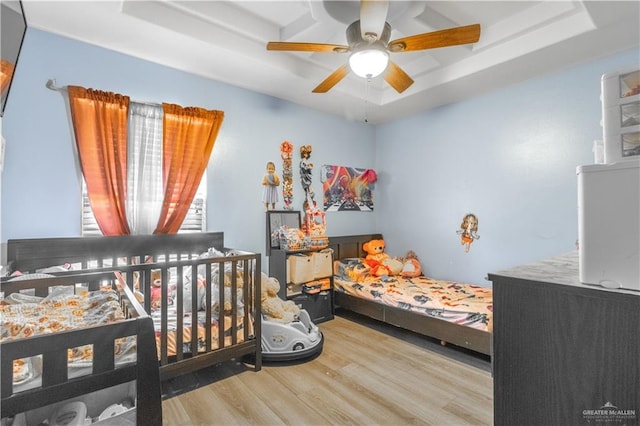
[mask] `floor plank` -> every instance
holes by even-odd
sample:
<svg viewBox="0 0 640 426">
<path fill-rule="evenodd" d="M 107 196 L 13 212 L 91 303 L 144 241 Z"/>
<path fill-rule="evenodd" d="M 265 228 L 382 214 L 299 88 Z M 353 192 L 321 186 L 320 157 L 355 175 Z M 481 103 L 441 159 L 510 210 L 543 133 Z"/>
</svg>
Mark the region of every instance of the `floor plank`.
<svg viewBox="0 0 640 426">
<path fill-rule="evenodd" d="M 315 358 L 299 362 L 265 363 L 261 372 L 255 372 L 240 362 L 232 361 L 163 383 L 163 416 L 165 425 L 410 425 L 492 425 L 493 409 L 491 366 L 488 357 L 458 348 L 441 346 L 437 341 L 344 311 L 333 320 L 320 324 L 325 339 L 323 352 Z"/>
</svg>

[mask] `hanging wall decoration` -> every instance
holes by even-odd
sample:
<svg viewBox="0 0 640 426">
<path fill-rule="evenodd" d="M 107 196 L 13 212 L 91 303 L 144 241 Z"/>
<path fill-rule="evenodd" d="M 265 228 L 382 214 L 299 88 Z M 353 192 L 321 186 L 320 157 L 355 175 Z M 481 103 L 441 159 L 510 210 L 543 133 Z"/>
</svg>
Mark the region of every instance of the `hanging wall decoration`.
<svg viewBox="0 0 640 426">
<path fill-rule="evenodd" d="M 305 210 L 310 206 L 306 205 L 311 202 L 315 202 L 315 195 L 311 186 L 312 182 L 312 174 L 313 164 L 310 160 L 312 149 L 312 145 L 305 145 L 300 147 L 300 152 L 301 160 L 299 165 L 300 169 L 300 174 L 301 184 L 304 191 L 303 210 Z"/>
<path fill-rule="evenodd" d="M 283 161 L 283 170 L 282 174 L 284 210 L 290 210 L 294 207 L 292 205 L 293 197 L 293 184 L 292 161 L 292 157 L 293 145 L 288 141 L 283 141 L 280 147 L 281 153 L 281 157 Z"/>
<path fill-rule="evenodd" d="M 266 172 L 263 177 L 262 181 L 263 189 L 263 195 L 262 200 L 264 204 L 265 211 L 269 210 L 270 205 L 272 210 L 275 210 L 275 206 L 278 201 L 278 193 L 277 191 L 280 184 L 280 179 L 276 172 L 274 162 L 268 161 L 266 167 Z"/>
<path fill-rule="evenodd" d="M 471 245 L 475 239 L 479 239 L 481 237 L 477 234 L 478 228 L 478 219 L 476 215 L 472 213 L 467 213 L 463 218 L 461 223 L 460 228 L 457 232 L 461 237 L 461 243 L 465 248 L 465 252 L 469 252 Z"/>
<path fill-rule="evenodd" d="M 357 168 L 340 166 L 323 165 L 321 171 L 321 180 L 323 184 L 323 202 L 325 211 L 355 211 L 372 212 L 374 209 L 373 192 L 377 176 L 376 172 L 372 169 Z"/>
</svg>

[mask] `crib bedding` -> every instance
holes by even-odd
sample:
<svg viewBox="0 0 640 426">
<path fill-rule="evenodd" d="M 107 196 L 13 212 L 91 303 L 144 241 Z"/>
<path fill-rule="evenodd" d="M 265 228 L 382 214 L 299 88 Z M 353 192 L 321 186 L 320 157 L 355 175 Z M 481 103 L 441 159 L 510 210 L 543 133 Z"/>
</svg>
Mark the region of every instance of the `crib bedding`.
<svg viewBox="0 0 640 426">
<path fill-rule="evenodd" d="M 358 258 L 336 261 L 335 267 L 334 286 L 335 290 L 352 296 L 395 307 L 405 310 L 485 331 L 492 316 L 492 289 L 475 285 L 436 279 L 425 276 L 406 278 L 399 276 L 389 276 L 377 277 L 368 274 L 368 269 Z"/>
<path fill-rule="evenodd" d="M 167 269 L 167 287 L 166 298 L 154 295 L 154 288 L 151 289 L 152 302 L 150 315 L 154 324 L 158 354 L 158 358 L 162 360 L 162 348 L 163 322 L 166 326 L 167 357 L 178 355 L 178 318 L 180 314 L 177 304 L 179 297 L 179 287 L 182 283 L 182 342 L 181 354 L 192 354 L 191 343 L 194 318 L 197 330 L 197 353 L 214 350 L 244 341 L 244 300 L 242 288 L 236 288 L 235 305 L 233 305 L 233 274 L 231 262 L 225 262 L 221 264 L 215 263 L 198 265 L 195 270 L 197 275 L 192 280 L 192 268 L 184 268 L 180 271 L 175 267 Z M 201 254 L 199 258 L 209 258 L 234 256 L 235 250 L 226 253 L 210 248 L 207 252 Z M 210 270 L 210 301 L 211 319 L 207 321 L 207 306 L 206 285 L 207 265 Z M 223 313 L 224 339 L 223 345 L 219 345 L 219 317 L 221 306 Z M 236 282 L 244 282 L 242 270 L 243 264 L 240 260 L 236 265 Z M 210 347 L 206 347 L 206 330 L 209 326 L 211 338 Z M 197 313 L 193 314 L 193 294 L 194 280 L 196 289 L 195 302 Z M 233 322 L 231 305 L 235 306 L 236 318 Z M 220 284 L 224 287 L 221 302 Z M 166 303 L 166 313 L 161 307 Z M 178 280 L 178 275 L 182 275 L 182 281 Z M 252 335 L 251 328 L 248 335 Z"/>
<path fill-rule="evenodd" d="M 244 318 L 240 314 L 236 318 L 236 323 L 234 329 L 232 316 L 227 315 L 223 315 L 224 337 L 224 346 L 228 347 L 234 343 L 242 343 L 244 340 Z M 173 306 L 168 308 L 167 335 L 167 356 L 175 356 L 178 352 L 178 339 L 177 334 L 178 330 L 177 309 Z M 182 334 L 182 348 L 181 352 L 185 354 L 192 352 L 191 347 L 191 343 L 194 317 L 190 312 L 183 315 Z M 207 324 L 205 311 L 197 311 L 197 352 L 206 352 L 206 334 Z M 151 313 L 154 324 L 158 357 L 161 358 L 162 320 L 160 309 Z M 220 348 L 219 339 L 219 322 L 217 314 L 213 314 L 210 323 L 211 342 L 209 350 L 214 350 Z M 249 335 L 253 334 L 250 327 Z M 233 337 L 234 332 L 235 328 L 235 341 Z"/>
<path fill-rule="evenodd" d="M 41 335 L 98 326 L 115 322 L 125 319 L 116 290 L 97 290 L 81 295 L 73 293 L 73 288 L 56 288 L 48 297 L 39 297 L 26 294 L 14 293 L 5 298 L 0 305 L 0 342 L 23 339 Z M 39 385 L 38 379 L 42 370 L 42 362 L 40 356 L 13 360 L 13 381 L 16 391 L 22 391 Z M 90 373 L 93 359 L 93 348 L 89 345 L 68 349 L 68 360 L 69 376 L 73 377 Z M 136 343 L 134 335 L 115 340 L 114 353 L 114 361 L 117 366 L 136 361 Z"/>
<path fill-rule="evenodd" d="M 48 329 L 56 331 L 105 323 L 110 318 L 99 318 L 100 314 L 110 315 L 114 319 L 123 317 L 121 312 L 110 312 L 113 302 L 118 310 L 117 296 L 108 292 L 92 292 L 88 299 L 79 299 L 75 295 L 55 297 L 50 296 L 45 300 L 25 295 L 11 295 L 17 302 L 42 302 L 37 307 L 24 303 L 17 304 L 8 309 L 7 313 L 25 311 L 32 317 L 26 323 L 10 322 L 3 329 L 3 336 L 28 337 L 37 326 L 40 333 L 46 333 Z M 206 285 L 207 265 L 198 265 L 196 272 L 197 342 L 199 353 L 217 349 L 244 341 L 244 301 L 242 289 L 236 289 L 236 300 L 237 314 L 235 325 L 230 315 L 224 315 L 225 311 L 230 311 L 232 300 L 232 262 L 224 262 L 222 267 L 217 263 L 209 264 L 211 280 L 211 319 L 207 326 L 206 315 Z M 191 353 L 191 343 L 193 319 L 192 310 L 192 268 L 167 268 L 167 284 L 166 298 L 162 299 L 160 287 L 152 287 L 149 294 L 152 299 L 150 316 L 153 320 L 158 358 L 161 359 L 163 314 L 162 305 L 166 303 L 167 347 L 167 356 L 175 356 L 177 352 L 178 309 L 175 302 L 178 298 L 178 274 L 182 275 L 183 290 L 182 353 Z M 74 348 L 69 354 L 69 367 L 76 368 L 89 366 L 92 356 L 90 348 Z M 35 274 L 20 275 L 14 279 L 52 277 L 49 273 L 62 272 L 74 269 L 77 265 L 67 263 L 63 265 L 56 265 L 40 269 Z M 38 360 L 16 360 L 16 380 L 23 381 L 20 377 L 32 377 Z M 235 250 L 224 252 L 212 248 L 198 256 L 200 259 L 228 257 L 240 253 Z M 140 292 L 140 272 L 135 272 L 134 277 L 134 290 L 139 302 L 144 303 L 145 295 Z M 221 304 L 223 308 L 224 342 L 222 347 L 219 343 L 219 313 Z M 135 343 L 122 342 L 122 349 L 129 353 L 135 354 Z M 235 265 L 240 269 L 236 274 L 238 283 L 243 281 L 242 260 Z M 211 330 L 211 341 L 210 348 L 206 348 L 206 329 L 208 325 Z M 219 283 L 224 285 L 224 300 L 220 303 Z M 117 270 L 114 274 L 126 284 L 126 278 Z M 160 270 L 151 269 L 151 276 L 158 272 L 157 280 L 161 281 Z M 56 312 L 45 311 L 50 307 L 63 308 Z M 249 336 L 253 335 L 250 323 Z"/>
</svg>

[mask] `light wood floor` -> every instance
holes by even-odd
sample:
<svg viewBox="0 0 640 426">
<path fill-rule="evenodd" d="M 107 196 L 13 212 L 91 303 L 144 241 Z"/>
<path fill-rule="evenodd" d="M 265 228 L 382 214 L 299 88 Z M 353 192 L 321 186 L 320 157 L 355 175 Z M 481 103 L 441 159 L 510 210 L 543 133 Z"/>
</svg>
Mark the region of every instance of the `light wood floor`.
<svg viewBox="0 0 640 426">
<path fill-rule="evenodd" d="M 305 362 L 264 365 L 260 372 L 256 372 L 237 362 L 226 363 L 197 373 L 188 378 L 175 379 L 171 384 L 164 384 L 163 418 L 165 425 L 411 425 L 491 425 L 493 421 L 492 381 L 489 360 L 450 348 L 442 348 L 437 343 L 408 332 L 360 318 L 337 318 L 319 325 L 325 336 L 324 350 L 318 357 Z M 180 379 L 184 388 L 192 390 L 171 397 L 167 395 L 181 386 Z"/>
</svg>

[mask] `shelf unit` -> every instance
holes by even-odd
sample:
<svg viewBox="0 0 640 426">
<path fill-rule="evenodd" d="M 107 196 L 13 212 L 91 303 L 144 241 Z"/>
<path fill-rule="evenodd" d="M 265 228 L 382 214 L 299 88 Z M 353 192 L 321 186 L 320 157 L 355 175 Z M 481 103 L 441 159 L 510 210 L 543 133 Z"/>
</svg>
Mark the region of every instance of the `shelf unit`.
<svg viewBox="0 0 640 426">
<path fill-rule="evenodd" d="M 636 66 L 619 71 L 604 74 L 601 79 L 601 95 L 602 105 L 604 146 L 605 150 L 604 155 L 605 163 L 611 163 L 640 156 L 640 69 Z"/>
<path fill-rule="evenodd" d="M 333 319 L 334 315 L 333 288 L 333 280 L 332 271 L 325 275 L 319 276 L 315 276 L 312 280 L 294 284 L 288 279 L 289 275 L 289 256 L 303 255 L 310 256 L 315 250 L 301 250 L 293 251 L 277 249 L 272 249 L 269 259 L 269 275 L 277 279 L 282 284 L 278 295 L 285 300 L 292 300 L 299 306 L 307 311 L 314 323 L 318 323 Z M 321 279 L 328 279 L 330 284 L 329 289 L 313 294 L 304 291 L 304 285 L 309 282 L 320 280 Z M 331 254 L 331 258 L 330 262 L 333 263 L 333 255 Z"/>
</svg>

